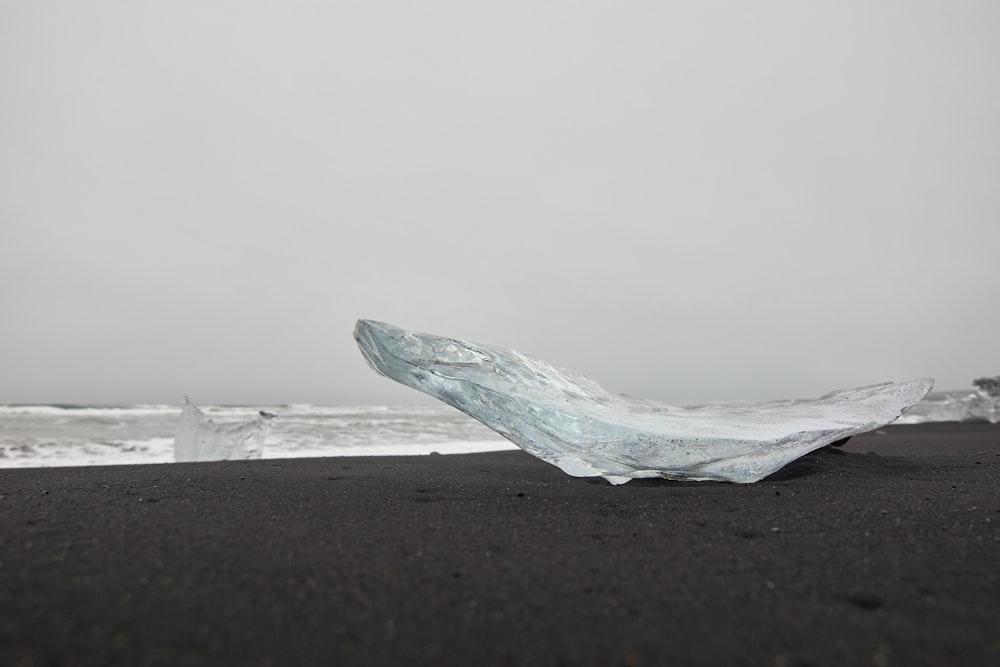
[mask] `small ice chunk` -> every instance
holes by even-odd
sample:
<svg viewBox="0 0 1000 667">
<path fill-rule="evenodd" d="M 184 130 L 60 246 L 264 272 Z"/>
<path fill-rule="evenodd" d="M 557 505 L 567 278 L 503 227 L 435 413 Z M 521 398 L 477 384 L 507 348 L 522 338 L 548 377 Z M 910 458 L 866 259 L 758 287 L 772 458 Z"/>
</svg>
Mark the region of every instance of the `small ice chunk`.
<svg viewBox="0 0 1000 667">
<path fill-rule="evenodd" d="M 217 423 L 208 417 L 185 397 L 185 401 L 175 435 L 174 453 L 176 462 L 259 459 L 261 457 L 266 437 L 270 430 L 274 415 L 261 411 L 257 418 L 248 421 Z"/>
<path fill-rule="evenodd" d="M 1000 375 L 993 377 L 986 377 L 973 380 L 972 383 L 980 394 L 996 399 L 1000 399 Z"/>
<path fill-rule="evenodd" d="M 901 383 L 886 383 L 830 393 L 818 399 L 714 406 L 686 409 L 609 393 L 584 375 L 554 367 L 538 359 L 507 349 L 404 330 L 384 323 L 360 319 L 353 333 L 362 353 L 374 370 L 414 389 L 427 393 L 479 420 L 526 451 L 577 477 L 603 477 L 615 485 L 637 478 L 655 477 L 686 480 L 715 480 L 745 483 L 758 481 L 812 450 L 889 424 L 928 393 L 934 381 L 928 377 Z"/>
<path fill-rule="evenodd" d="M 973 380 L 974 391 L 962 390 L 931 394 L 916 405 L 901 419 L 900 423 L 914 424 L 933 422 L 958 422 L 985 421 L 995 424 L 1000 423 L 1000 376 L 980 378 Z"/>
</svg>

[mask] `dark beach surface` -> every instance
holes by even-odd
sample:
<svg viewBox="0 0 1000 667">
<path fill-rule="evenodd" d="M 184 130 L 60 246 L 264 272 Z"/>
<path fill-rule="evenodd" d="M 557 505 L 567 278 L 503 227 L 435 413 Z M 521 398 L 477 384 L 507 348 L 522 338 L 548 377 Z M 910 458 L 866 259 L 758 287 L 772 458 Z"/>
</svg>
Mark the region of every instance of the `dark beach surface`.
<svg viewBox="0 0 1000 667">
<path fill-rule="evenodd" d="M 843 449 L 814 453 L 755 485 L 637 481 L 621 487 L 571 477 L 521 452 L 428 457 L 338 458 L 0 471 L 0 665 L 682 665 L 999 665 L 1000 644 L 1000 426 L 981 424 L 894 426 L 851 440 Z"/>
</svg>

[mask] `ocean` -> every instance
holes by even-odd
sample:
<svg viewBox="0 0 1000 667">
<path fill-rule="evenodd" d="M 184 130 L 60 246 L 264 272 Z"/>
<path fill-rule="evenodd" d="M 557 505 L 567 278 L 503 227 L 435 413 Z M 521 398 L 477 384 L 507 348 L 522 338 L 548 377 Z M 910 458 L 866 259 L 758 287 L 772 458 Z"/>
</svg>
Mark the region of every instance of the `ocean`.
<svg viewBox="0 0 1000 667">
<path fill-rule="evenodd" d="M 217 422 L 251 421 L 262 410 L 276 415 L 266 439 L 262 458 L 452 454 L 517 449 L 513 444 L 463 413 L 442 404 L 426 406 L 326 406 L 304 405 L 259 406 L 199 406 L 206 416 Z M 181 414 L 181 405 L 86 406 L 76 405 L 0 405 L 0 468 L 166 463 L 174 461 L 174 437 Z M 966 390 L 931 393 L 895 423 L 904 424 L 946 421 L 987 421 L 1000 424 L 1000 399 L 980 392 Z"/>
<path fill-rule="evenodd" d="M 264 446 L 262 458 L 288 458 L 303 457 L 447 454 L 517 449 L 512 444 L 473 419 L 448 406 L 340 406 L 284 405 L 280 406 L 199 406 L 208 417 L 218 422 L 251 420 L 262 410 L 276 415 Z M 134 464 L 174 462 L 174 436 L 181 413 L 181 405 L 90 406 L 68 405 L 1 405 L 0 410 L 0 468 Z"/>
</svg>

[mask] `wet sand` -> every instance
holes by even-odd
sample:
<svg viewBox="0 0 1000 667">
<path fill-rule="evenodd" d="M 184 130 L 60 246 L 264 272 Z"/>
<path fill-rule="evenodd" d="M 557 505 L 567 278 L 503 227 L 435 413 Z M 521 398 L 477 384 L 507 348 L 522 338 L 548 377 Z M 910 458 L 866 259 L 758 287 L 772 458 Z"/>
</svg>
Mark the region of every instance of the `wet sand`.
<svg viewBox="0 0 1000 667">
<path fill-rule="evenodd" d="M 7 665 L 714 665 L 998 665 L 1000 653 L 1000 425 L 948 424 L 891 427 L 851 440 L 843 449 L 812 454 L 756 485 L 640 481 L 620 487 L 571 477 L 521 452 L 423 457 L 339 458 L 0 471 L 0 664 Z"/>
</svg>

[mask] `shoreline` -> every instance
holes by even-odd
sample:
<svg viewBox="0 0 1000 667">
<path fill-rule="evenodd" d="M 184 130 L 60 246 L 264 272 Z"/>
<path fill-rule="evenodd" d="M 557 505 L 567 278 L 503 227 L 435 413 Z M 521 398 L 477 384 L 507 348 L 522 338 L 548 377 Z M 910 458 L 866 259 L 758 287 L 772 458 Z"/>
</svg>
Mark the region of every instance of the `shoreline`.
<svg viewBox="0 0 1000 667">
<path fill-rule="evenodd" d="M 469 454 L 316 458 L 78 467 L 0 469 L 0 514 L 6 527 L 0 542 L 0 664 L 269 664 L 586 665 L 745 664 L 787 665 L 1000 664 L 1000 427 L 984 423 L 899 425 L 856 437 L 840 450 L 816 451 L 757 484 L 636 480 L 616 488 L 598 479 L 576 479 L 520 451 Z"/>
<path fill-rule="evenodd" d="M 488 453 L 507 451 L 521 451 L 517 446 L 497 435 L 487 440 L 450 441 L 432 444 L 417 444 L 369 446 L 353 445 L 332 447 L 319 445 L 293 452 L 282 450 L 280 445 L 271 444 L 265 447 L 261 460 L 291 460 L 325 458 L 340 458 L 399 457 Z M 165 445 L 169 443 L 169 454 L 165 448 L 161 457 L 148 457 L 153 460 L 129 460 L 108 462 L 101 460 L 89 459 L 85 462 L 76 462 L 66 465 L 24 465 L 18 458 L 0 459 L 12 465 L 0 465 L 0 470 L 13 470 L 53 468 L 102 467 L 173 464 L 173 436 L 154 438 Z M 949 427 L 982 426 L 1000 429 L 1000 425 L 991 424 L 985 421 L 968 422 L 893 423 L 880 427 L 877 431 L 902 427 L 911 428 L 915 426 L 931 428 L 936 426 Z M 107 454 L 101 456 L 114 459 L 115 455 Z M 204 461 L 210 463 L 225 461 Z"/>
</svg>

